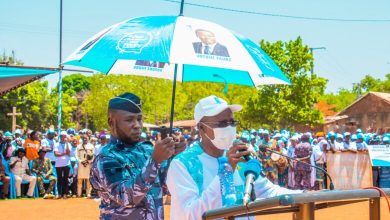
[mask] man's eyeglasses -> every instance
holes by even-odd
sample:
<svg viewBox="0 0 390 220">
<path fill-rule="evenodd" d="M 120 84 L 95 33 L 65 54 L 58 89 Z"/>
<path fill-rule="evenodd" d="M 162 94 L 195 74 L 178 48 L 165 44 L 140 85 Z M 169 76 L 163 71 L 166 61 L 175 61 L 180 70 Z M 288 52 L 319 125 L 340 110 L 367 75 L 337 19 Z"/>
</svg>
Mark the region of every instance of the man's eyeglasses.
<svg viewBox="0 0 390 220">
<path fill-rule="evenodd" d="M 202 122 L 207 125 L 212 125 L 213 127 L 220 128 L 224 128 L 228 126 L 231 126 L 236 127 L 239 123 L 239 121 L 237 120 L 224 120 L 226 121 L 212 122 Z"/>
</svg>

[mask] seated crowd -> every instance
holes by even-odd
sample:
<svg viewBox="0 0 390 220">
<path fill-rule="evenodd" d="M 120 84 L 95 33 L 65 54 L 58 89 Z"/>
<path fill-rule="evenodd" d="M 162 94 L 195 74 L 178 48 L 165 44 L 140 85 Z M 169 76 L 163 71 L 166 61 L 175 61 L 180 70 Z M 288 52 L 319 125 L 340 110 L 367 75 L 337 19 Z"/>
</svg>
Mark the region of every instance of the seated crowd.
<svg viewBox="0 0 390 220">
<path fill-rule="evenodd" d="M 42 196 L 44 199 L 57 198 L 82 197 L 83 188 L 86 190 L 84 196 L 91 197 L 91 187 L 89 181 L 89 176 L 92 162 L 95 156 L 111 137 L 104 131 L 93 135 L 90 130 L 84 129 L 76 133 L 75 129 L 69 129 L 61 132 L 59 136 L 54 130 L 49 129 L 44 133 L 37 131 L 27 131 L 23 133 L 18 129 L 13 133 L 0 131 L 0 147 L 1 151 L 0 162 L 0 188 L 2 184 L 1 198 L 18 198 L 22 197 L 23 185 L 28 185 L 28 190 L 25 197 L 31 198 Z"/>
</svg>

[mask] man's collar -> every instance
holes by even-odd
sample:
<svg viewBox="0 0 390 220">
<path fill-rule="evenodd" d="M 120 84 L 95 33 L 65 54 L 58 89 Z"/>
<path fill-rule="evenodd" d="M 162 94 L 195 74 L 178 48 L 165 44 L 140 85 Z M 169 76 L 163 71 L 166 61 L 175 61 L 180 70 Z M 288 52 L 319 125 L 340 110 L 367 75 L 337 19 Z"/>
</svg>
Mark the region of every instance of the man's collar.
<svg viewBox="0 0 390 220">
<path fill-rule="evenodd" d="M 111 137 L 110 142 L 112 144 L 114 144 L 121 147 L 126 148 L 131 148 L 138 144 L 139 143 L 141 142 L 135 142 L 131 144 L 128 144 L 115 137 Z"/>
<path fill-rule="evenodd" d="M 202 43 L 202 47 L 208 46 L 210 48 L 214 48 L 217 43 L 212 44 L 208 45 L 210 44 L 204 44 L 202 41 L 201 45 Z"/>
</svg>

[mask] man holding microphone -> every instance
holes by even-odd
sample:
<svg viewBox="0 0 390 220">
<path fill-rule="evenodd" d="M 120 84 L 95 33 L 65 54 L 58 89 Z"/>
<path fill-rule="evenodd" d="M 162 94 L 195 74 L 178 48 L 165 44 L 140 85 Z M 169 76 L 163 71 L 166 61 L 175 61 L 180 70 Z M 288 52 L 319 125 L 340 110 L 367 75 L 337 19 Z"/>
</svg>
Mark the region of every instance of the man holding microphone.
<svg viewBox="0 0 390 220">
<path fill-rule="evenodd" d="M 236 165 L 240 162 L 246 162 L 242 157 L 250 154 L 246 145 L 238 143 L 233 145 L 236 135 L 236 128 L 237 122 L 233 116 L 233 112 L 237 112 L 242 109 L 242 105 L 228 105 L 226 101 L 216 96 L 210 96 L 200 100 L 196 106 L 194 115 L 201 139 L 185 151 L 173 159 L 168 172 L 167 181 L 167 185 L 171 195 L 171 211 L 170 215 L 171 219 L 201 219 L 203 213 L 209 210 L 223 207 L 227 207 L 236 204 L 241 206 L 245 187 L 244 186 L 245 180 L 240 173 L 239 169 L 244 169 L 244 164 Z M 276 196 L 284 194 L 301 193 L 303 191 L 294 191 L 283 188 L 273 184 L 263 176 L 259 176 L 254 183 L 254 189 L 255 193 L 258 198 L 264 198 Z M 221 169 L 221 166 L 228 167 L 222 162 L 225 161 L 231 166 L 232 178 L 231 185 L 224 185 L 230 182 L 225 180 L 226 175 L 219 172 L 229 170 L 227 169 Z M 233 197 L 226 195 L 224 189 L 234 189 L 235 193 Z"/>
</svg>

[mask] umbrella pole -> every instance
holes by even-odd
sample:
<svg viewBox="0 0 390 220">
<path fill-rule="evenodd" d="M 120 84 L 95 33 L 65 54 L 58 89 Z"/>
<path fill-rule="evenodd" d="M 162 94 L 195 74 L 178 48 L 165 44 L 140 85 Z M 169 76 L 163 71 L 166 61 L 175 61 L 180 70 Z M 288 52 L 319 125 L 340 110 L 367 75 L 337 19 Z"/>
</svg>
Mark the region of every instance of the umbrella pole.
<svg viewBox="0 0 390 220">
<path fill-rule="evenodd" d="M 59 136 L 61 131 L 62 113 L 62 67 L 63 69 L 62 64 L 62 7 L 63 3 L 62 0 L 60 0 L 60 27 L 59 46 L 59 71 L 58 90 L 58 119 L 57 130 Z"/>
<path fill-rule="evenodd" d="M 176 91 L 177 75 L 178 68 L 178 64 L 175 64 L 174 75 L 172 91 L 172 98 L 171 105 L 170 122 L 170 131 L 169 129 L 170 134 L 171 136 L 173 132 L 173 128 L 174 112 L 175 96 Z"/>
<path fill-rule="evenodd" d="M 181 3 L 180 12 L 179 16 L 183 16 L 184 6 L 184 0 L 182 0 Z"/>
</svg>

